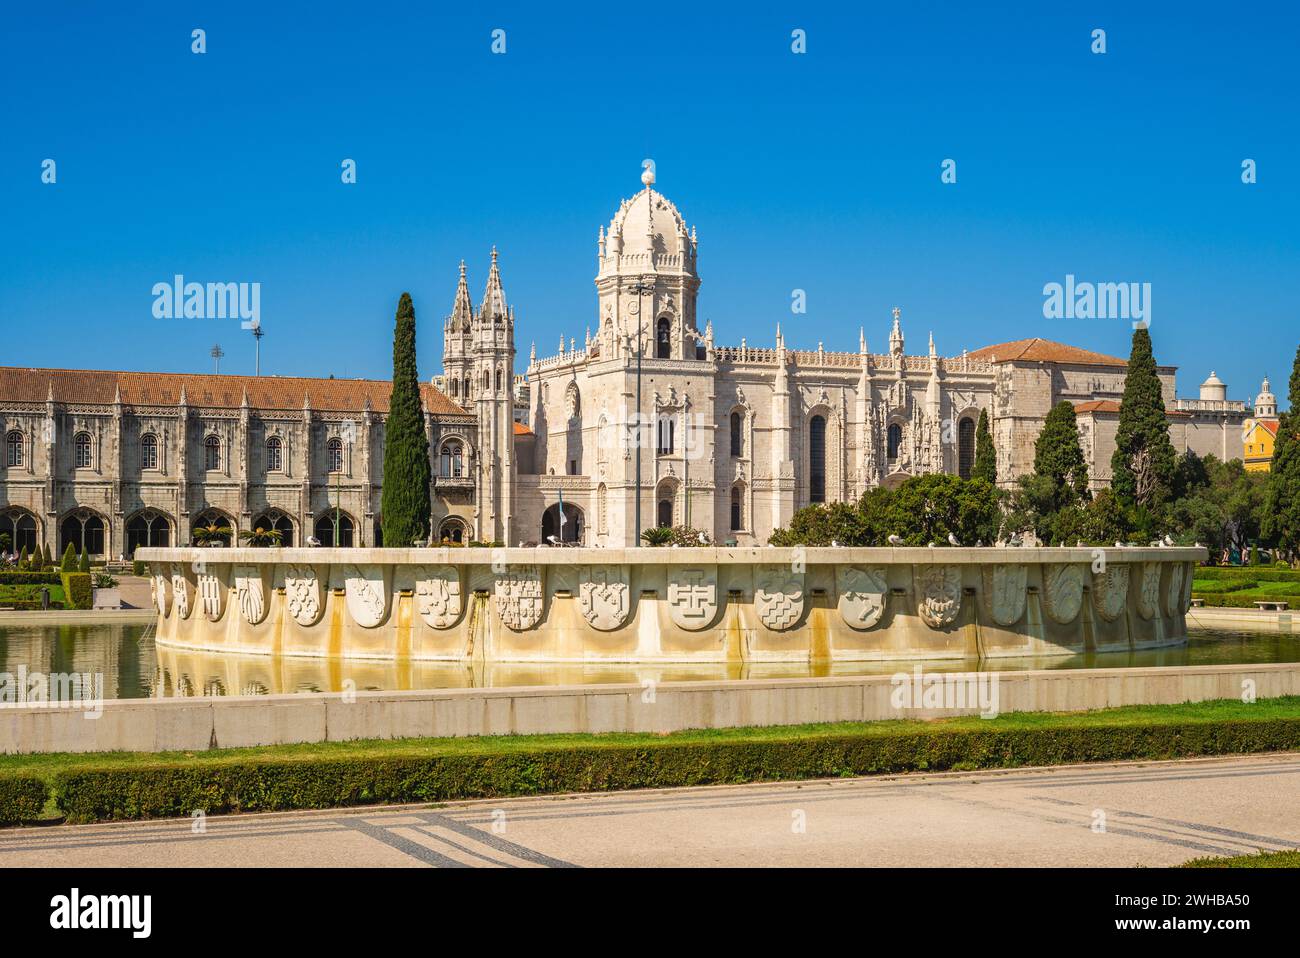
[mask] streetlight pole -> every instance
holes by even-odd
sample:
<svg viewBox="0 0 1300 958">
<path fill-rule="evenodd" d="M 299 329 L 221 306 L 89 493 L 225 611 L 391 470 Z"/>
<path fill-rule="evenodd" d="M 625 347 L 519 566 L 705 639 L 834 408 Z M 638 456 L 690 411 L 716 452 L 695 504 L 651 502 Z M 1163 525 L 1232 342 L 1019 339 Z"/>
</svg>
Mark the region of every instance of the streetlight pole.
<svg viewBox="0 0 1300 958">
<path fill-rule="evenodd" d="M 643 332 L 644 312 L 641 308 L 641 297 L 648 293 L 653 295 L 654 285 L 642 279 L 630 287 L 629 291 L 636 294 L 638 298 L 638 338 L 636 380 L 636 408 L 635 419 L 636 427 L 635 470 L 634 547 L 640 547 L 641 523 L 642 476 L 641 459 L 642 433 L 641 413 L 642 403 L 642 364 L 644 349 L 644 337 Z"/>
</svg>

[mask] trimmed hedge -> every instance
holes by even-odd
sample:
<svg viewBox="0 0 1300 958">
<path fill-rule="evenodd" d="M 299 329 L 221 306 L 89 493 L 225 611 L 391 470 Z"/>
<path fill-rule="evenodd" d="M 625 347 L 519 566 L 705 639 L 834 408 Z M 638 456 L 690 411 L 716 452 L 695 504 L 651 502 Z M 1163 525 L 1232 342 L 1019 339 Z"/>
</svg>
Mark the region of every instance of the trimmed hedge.
<svg viewBox="0 0 1300 958">
<path fill-rule="evenodd" d="M 93 604 L 92 577 L 90 573 L 78 572 L 62 572 L 61 577 L 66 598 L 66 606 L 71 609 L 82 610 L 91 609 Z"/>
<path fill-rule="evenodd" d="M 37 820 L 41 815 L 49 796 L 49 790 L 45 782 L 39 778 L 24 775 L 20 776 L 0 776 L 0 825 L 13 825 Z"/>
<path fill-rule="evenodd" d="M 52 795 L 70 822 L 186 816 L 199 809 L 212 813 L 269 811 L 544 794 L 839 777 L 910 771 L 992 768 L 1278 751 L 1300 749 L 1300 718 L 1103 726 L 933 730 L 885 735 L 841 735 L 737 741 L 593 745 L 549 745 L 526 751 L 331 758 L 224 759 L 219 762 L 84 766 L 54 773 Z"/>
<path fill-rule="evenodd" d="M 1300 582 L 1300 570 L 1271 568 L 1267 567 L 1229 566 L 1222 567 L 1210 566 L 1203 566 L 1195 568 L 1194 579 L 1251 579 L 1261 582 Z"/>
<path fill-rule="evenodd" d="M 0 585 L 58 585 L 62 583 L 57 572 L 26 571 L 22 572 L 16 571 L 0 571 Z"/>
<path fill-rule="evenodd" d="M 1235 608 L 1256 609 L 1256 601 L 1284 601 L 1288 603 L 1290 608 L 1300 608 L 1300 598 L 1295 595 L 1282 594 L 1274 595 L 1264 595 L 1253 592 L 1243 592 L 1220 594 L 1211 593 L 1205 594 L 1194 592 L 1192 597 L 1204 600 L 1205 607 L 1214 608 Z"/>
</svg>

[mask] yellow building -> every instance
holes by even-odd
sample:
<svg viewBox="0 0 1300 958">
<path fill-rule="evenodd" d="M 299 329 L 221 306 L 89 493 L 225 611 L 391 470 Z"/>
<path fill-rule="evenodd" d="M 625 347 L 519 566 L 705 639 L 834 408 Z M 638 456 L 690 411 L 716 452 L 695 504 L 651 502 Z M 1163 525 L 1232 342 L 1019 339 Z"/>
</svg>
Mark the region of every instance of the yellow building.
<svg viewBox="0 0 1300 958">
<path fill-rule="evenodd" d="M 1246 471 L 1261 471 L 1265 472 L 1270 470 L 1279 422 L 1277 414 L 1277 405 L 1275 396 L 1271 393 L 1269 381 L 1265 378 L 1255 402 L 1255 416 L 1243 423 L 1243 460 Z"/>
</svg>

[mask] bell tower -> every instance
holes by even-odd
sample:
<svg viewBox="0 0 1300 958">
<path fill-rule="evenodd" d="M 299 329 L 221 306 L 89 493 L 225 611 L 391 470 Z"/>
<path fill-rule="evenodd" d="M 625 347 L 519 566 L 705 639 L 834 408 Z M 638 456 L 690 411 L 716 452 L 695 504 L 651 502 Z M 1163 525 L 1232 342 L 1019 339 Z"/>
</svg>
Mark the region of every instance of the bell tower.
<svg viewBox="0 0 1300 958">
<path fill-rule="evenodd" d="M 471 360 L 469 372 L 473 410 L 477 413 L 479 447 L 476 458 L 475 478 L 476 482 L 475 511 L 476 538 L 485 541 L 500 541 L 509 545 L 512 533 L 514 472 L 513 375 L 515 354 L 513 310 L 507 304 L 499 268 L 497 249 L 493 246 L 489 274 L 482 302 L 471 323 Z"/>
</svg>

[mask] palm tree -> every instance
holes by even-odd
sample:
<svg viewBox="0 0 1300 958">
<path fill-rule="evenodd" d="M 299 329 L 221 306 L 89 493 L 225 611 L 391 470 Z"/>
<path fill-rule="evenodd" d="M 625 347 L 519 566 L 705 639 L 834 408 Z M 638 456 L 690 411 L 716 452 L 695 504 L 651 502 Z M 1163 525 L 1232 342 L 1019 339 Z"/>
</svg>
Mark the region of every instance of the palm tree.
<svg viewBox="0 0 1300 958">
<path fill-rule="evenodd" d="M 277 546 L 281 544 L 284 534 L 279 530 L 272 528 L 263 528 L 259 526 L 252 530 L 246 530 L 239 533 L 239 538 L 252 546 Z"/>
<path fill-rule="evenodd" d="M 205 526 L 196 527 L 193 531 L 193 538 L 196 543 L 208 546 L 227 543 L 234 532 L 230 526 L 219 524 L 216 520 L 212 520 Z"/>
<path fill-rule="evenodd" d="M 641 535 L 641 539 L 649 546 L 656 547 L 667 545 L 673 539 L 673 530 L 669 527 L 652 527 L 644 530 Z"/>
</svg>

